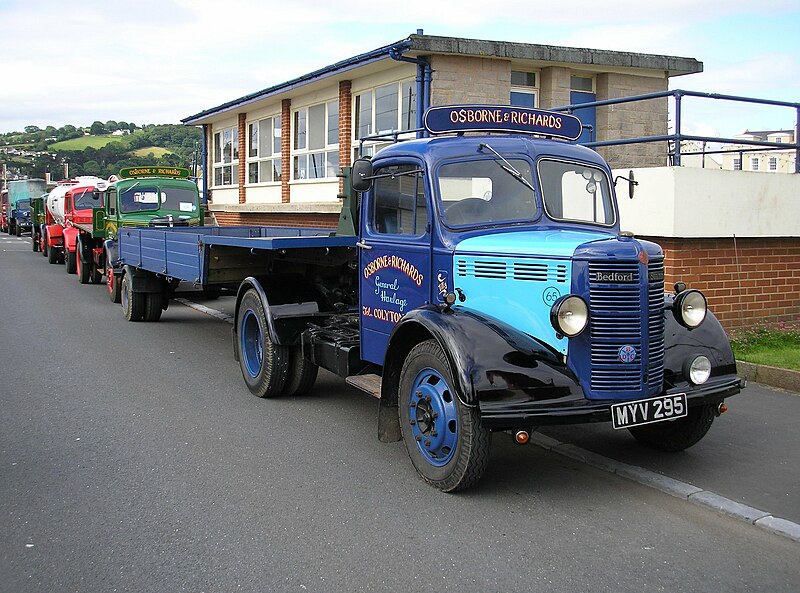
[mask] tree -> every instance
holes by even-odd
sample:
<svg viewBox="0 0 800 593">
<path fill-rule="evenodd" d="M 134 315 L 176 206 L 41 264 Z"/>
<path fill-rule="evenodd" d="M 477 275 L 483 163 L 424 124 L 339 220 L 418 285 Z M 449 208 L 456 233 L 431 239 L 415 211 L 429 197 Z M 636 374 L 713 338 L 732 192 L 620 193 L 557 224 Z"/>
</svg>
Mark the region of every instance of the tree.
<svg viewBox="0 0 800 593">
<path fill-rule="evenodd" d="M 29 134 L 35 133 L 41 131 L 39 127 L 34 125 L 28 125 L 30 126 L 25 126 L 24 131 Z"/>
<path fill-rule="evenodd" d="M 106 131 L 103 123 L 99 121 L 94 121 L 90 127 L 90 131 L 92 135 L 101 135 Z"/>
<path fill-rule="evenodd" d="M 108 133 L 112 133 L 114 131 L 118 129 L 118 124 L 116 121 L 112 120 L 108 120 L 105 125 L 105 128 Z"/>
</svg>

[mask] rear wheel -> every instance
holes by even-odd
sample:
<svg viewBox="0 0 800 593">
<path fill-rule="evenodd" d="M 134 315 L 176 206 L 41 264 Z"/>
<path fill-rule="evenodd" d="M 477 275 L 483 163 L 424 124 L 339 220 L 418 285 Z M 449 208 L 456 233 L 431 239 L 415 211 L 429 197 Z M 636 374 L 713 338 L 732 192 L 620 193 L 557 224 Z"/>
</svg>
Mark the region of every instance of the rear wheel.
<svg viewBox="0 0 800 593">
<path fill-rule="evenodd" d="M 149 293 L 145 295 L 144 320 L 150 322 L 154 322 L 159 321 L 163 310 L 163 295 L 160 293 Z"/>
<path fill-rule="evenodd" d="M 123 274 L 121 284 L 121 303 L 126 320 L 131 321 L 138 321 L 142 320 L 144 313 L 145 298 L 145 293 L 133 293 L 131 280 L 127 274 Z"/>
<path fill-rule="evenodd" d="M 264 308 L 256 291 L 250 288 L 242 300 L 236 322 L 237 324 L 236 347 L 242 373 L 249 390 L 258 397 L 274 397 L 282 394 L 287 379 L 289 358 L 288 348 L 273 343 L 269 336 Z"/>
<path fill-rule="evenodd" d="M 302 349 L 300 345 L 289 348 L 289 367 L 288 374 L 283 394 L 289 396 L 305 394 L 313 388 L 318 374 L 318 366 L 303 356 Z"/>
<path fill-rule="evenodd" d="M 703 405 L 690 408 L 687 416 L 674 420 L 662 422 L 628 429 L 636 440 L 649 447 L 660 451 L 671 452 L 681 451 L 692 446 L 701 440 L 709 430 L 715 418 L 714 405 Z"/>
<path fill-rule="evenodd" d="M 466 489 L 477 483 L 483 475 L 488 464 L 490 443 L 490 434 L 483 426 L 477 409 L 465 406 L 458 398 L 449 364 L 439 344 L 434 340 L 428 340 L 417 345 L 410 351 L 404 363 L 400 377 L 399 410 L 401 430 L 408 454 L 415 468 L 423 480 L 443 491 L 448 492 Z"/>
<path fill-rule="evenodd" d="M 33 252 L 38 252 L 40 249 L 39 239 L 34 231 L 32 231 L 31 239 L 32 247 Z"/>
<path fill-rule="evenodd" d="M 21 237 L 22 235 L 22 231 L 21 227 L 17 224 L 16 226 L 15 224 L 15 233 L 17 237 Z"/>
</svg>

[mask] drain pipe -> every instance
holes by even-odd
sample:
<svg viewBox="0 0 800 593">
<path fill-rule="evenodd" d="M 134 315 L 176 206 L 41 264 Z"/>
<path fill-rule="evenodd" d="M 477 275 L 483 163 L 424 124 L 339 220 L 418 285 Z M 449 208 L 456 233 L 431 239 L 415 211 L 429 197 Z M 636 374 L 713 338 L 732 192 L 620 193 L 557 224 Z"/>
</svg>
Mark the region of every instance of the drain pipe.
<svg viewBox="0 0 800 593">
<path fill-rule="evenodd" d="M 411 58 L 401 55 L 412 47 L 412 43 L 409 39 L 390 48 L 389 55 L 393 60 L 406 62 L 415 64 L 417 68 L 416 84 L 417 94 L 416 117 L 416 128 L 423 128 L 423 118 L 425 110 L 430 105 L 430 89 L 432 77 L 432 71 L 428 62 L 422 58 Z M 417 137 L 427 136 L 427 132 L 417 132 Z M 418 29 L 417 34 L 422 35 L 424 30 Z"/>
<path fill-rule="evenodd" d="M 201 154 L 202 185 L 202 203 L 206 206 L 208 203 L 208 140 L 207 142 L 208 131 L 210 126 L 207 124 L 202 124 L 202 131 Z"/>
</svg>

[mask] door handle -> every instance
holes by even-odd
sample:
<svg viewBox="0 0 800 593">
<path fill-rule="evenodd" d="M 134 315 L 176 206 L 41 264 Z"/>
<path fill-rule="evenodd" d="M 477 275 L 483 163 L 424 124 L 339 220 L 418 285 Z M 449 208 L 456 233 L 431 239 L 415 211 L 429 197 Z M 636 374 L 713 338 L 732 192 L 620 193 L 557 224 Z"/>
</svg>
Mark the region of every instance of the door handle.
<svg viewBox="0 0 800 593">
<path fill-rule="evenodd" d="M 363 249 L 370 250 L 374 248 L 362 241 L 358 241 L 356 244 L 356 246 L 361 248 Z"/>
</svg>

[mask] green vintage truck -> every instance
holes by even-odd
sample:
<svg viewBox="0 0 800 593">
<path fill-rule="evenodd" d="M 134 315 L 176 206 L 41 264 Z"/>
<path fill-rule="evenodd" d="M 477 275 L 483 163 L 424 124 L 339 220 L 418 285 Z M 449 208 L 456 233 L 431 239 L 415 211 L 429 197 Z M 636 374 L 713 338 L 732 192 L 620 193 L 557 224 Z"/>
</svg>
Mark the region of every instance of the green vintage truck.
<svg viewBox="0 0 800 593">
<path fill-rule="evenodd" d="M 82 283 L 99 282 L 104 273 L 112 302 L 119 303 L 120 295 L 118 278 L 113 271 L 112 262 L 117 258 L 117 237 L 119 229 L 134 227 L 174 227 L 197 226 L 203 224 L 203 212 L 196 183 L 189 179 L 189 169 L 170 167 L 135 167 L 121 170 L 119 177 L 110 179 L 108 185 L 99 187 L 95 192 L 98 205 L 91 210 L 91 217 L 76 209 L 70 221 L 71 228 L 66 234 L 75 233 L 76 257 L 78 279 Z"/>
</svg>

